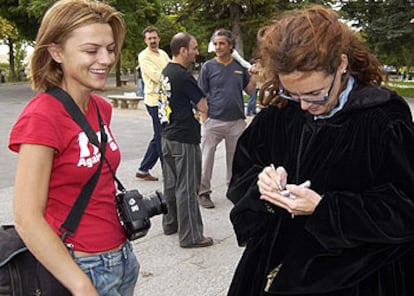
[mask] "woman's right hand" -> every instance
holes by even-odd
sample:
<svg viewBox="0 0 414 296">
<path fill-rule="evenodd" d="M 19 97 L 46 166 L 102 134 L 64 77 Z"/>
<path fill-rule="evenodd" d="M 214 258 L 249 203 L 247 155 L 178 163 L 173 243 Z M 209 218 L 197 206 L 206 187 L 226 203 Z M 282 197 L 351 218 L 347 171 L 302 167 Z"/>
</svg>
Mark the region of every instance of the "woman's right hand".
<svg viewBox="0 0 414 296">
<path fill-rule="evenodd" d="M 53 161 L 55 152 L 53 148 L 41 145 L 26 144 L 22 144 L 19 151 L 14 190 L 14 223 L 17 231 L 28 248 L 49 272 L 68 289 L 73 295 L 80 296 L 100 296 L 90 279 L 73 259 L 66 247 L 47 222 L 44 213 L 46 208 Z"/>
<path fill-rule="evenodd" d="M 92 283 L 92 282 L 89 281 L 89 283 L 85 283 L 88 285 L 82 287 L 75 291 L 72 291 L 73 296 L 99 296 L 99 294 L 98 292 Z"/>
<path fill-rule="evenodd" d="M 257 184 L 259 191 L 261 194 L 261 199 L 284 209 L 290 213 L 292 217 L 300 215 L 311 215 L 320 202 L 322 197 L 316 192 L 308 187 L 310 186 L 310 182 L 308 181 L 300 185 L 291 184 L 287 185 L 287 172 L 283 167 L 274 168 L 273 166 L 266 167 L 259 175 Z M 289 190 L 286 189 L 287 186 Z"/>
<path fill-rule="evenodd" d="M 289 206 L 287 203 L 287 198 L 281 194 L 281 191 L 286 190 L 287 178 L 288 175 L 284 167 L 280 166 L 276 168 L 272 165 L 271 166 L 265 167 L 262 172 L 258 175 L 258 179 L 257 184 L 260 194 L 261 194 L 260 199 L 264 200 L 273 204 L 281 208 L 288 210 Z"/>
<path fill-rule="evenodd" d="M 287 179 L 288 175 L 284 167 L 280 166 L 275 169 L 273 165 L 264 168 L 262 172 L 258 176 L 258 180 L 257 184 L 259 189 L 259 192 L 263 195 L 277 193 L 281 191 L 286 189 Z"/>
</svg>

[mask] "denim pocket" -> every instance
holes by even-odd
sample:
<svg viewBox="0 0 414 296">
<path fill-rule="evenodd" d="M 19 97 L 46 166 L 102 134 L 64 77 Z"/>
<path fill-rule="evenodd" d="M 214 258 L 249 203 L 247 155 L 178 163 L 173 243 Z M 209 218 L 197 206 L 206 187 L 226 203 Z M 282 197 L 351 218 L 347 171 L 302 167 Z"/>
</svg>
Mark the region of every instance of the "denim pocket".
<svg viewBox="0 0 414 296">
<path fill-rule="evenodd" d="M 126 242 L 120 250 L 115 251 L 88 257 L 75 257 L 74 259 L 80 267 L 90 278 L 100 295 L 105 295 L 109 296 L 114 295 L 133 296 L 134 288 L 138 278 L 139 266 L 131 244 L 130 242 Z"/>
</svg>

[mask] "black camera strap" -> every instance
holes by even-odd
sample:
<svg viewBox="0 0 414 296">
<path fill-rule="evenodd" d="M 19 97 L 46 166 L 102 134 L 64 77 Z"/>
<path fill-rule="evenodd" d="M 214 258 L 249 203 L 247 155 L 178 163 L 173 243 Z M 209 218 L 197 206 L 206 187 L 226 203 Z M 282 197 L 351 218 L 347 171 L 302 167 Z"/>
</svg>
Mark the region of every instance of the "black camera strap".
<svg viewBox="0 0 414 296">
<path fill-rule="evenodd" d="M 97 147 L 98 147 L 101 153 L 101 160 L 97 170 L 83 187 L 70 211 L 60 229 L 62 232 L 62 240 L 64 240 L 67 235 L 73 236 L 79 224 L 80 220 L 89 201 L 100 175 L 104 159 L 106 160 L 105 155 L 107 136 L 105 132 L 104 125 L 97 105 L 96 104 L 100 129 L 101 141 L 101 145 L 96 134 L 90 126 L 86 118 L 69 94 L 61 88 L 56 87 L 48 90 L 46 92 L 59 100 L 64 106 L 67 111 L 72 117 L 75 122 L 79 125 L 86 134 L 90 142 Z M 114 174 L 112 168 L 109 166 L 112 173 Z"/>
</svg>

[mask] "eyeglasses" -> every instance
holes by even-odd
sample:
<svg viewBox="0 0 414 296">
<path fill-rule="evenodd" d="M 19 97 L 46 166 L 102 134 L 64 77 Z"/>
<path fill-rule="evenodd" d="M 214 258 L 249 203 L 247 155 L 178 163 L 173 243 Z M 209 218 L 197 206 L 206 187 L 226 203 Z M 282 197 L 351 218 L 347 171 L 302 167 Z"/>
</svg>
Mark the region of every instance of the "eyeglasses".
<svg viewBox="0 0 414 296">
<path fill-rule="evenodd" d="M 327 101 L 329 99 L 330 93 L 331 92 L 334 85 L 335 80 L 336 76 L 336 69 L 334 72 L 333 79 L 327 92 L 326 95 L 321 98 L 310 98 L 292 97 L 292 96 L 285 93 L 284 90 L 283 86 L 281 83 L 279 86 L 279 96 L 282 98 L 296 102 L 305 101 L 303 102 L 314 103 L 323 103 Z"/>
</svg>

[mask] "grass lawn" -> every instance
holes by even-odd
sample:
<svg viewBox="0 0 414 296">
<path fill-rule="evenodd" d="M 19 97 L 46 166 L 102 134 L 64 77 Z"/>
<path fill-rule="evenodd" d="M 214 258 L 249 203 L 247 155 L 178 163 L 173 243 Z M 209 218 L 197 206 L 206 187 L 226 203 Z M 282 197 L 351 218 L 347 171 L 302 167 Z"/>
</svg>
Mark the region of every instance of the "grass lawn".
<svg viewBox="0 0 414 296">
<path fill-rule="evenodd" d="M 389 81 L 389 82 L 385 84 L 385 86 L 395 91 L 400 95 L 407 98 L 413 98 L 414 100 L 414 81 Z"/>
</svg>

